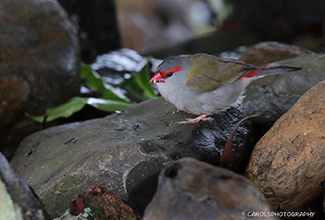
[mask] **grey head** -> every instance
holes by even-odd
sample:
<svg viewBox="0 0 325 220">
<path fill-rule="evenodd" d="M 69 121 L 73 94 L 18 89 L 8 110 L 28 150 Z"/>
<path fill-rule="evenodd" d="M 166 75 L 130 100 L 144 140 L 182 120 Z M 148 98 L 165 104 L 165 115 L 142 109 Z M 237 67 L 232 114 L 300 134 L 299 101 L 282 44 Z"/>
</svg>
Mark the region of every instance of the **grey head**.
<svg viewBox="0 0 325 220">
<path fill-rule="evenodd" d="M 188 59 L 189 55 L 182 55 L 180 56 L 175 56 L 166 58 L 158 67 L 156 73 L 169 73 L 169 72 L 173 74 L 173 73 L 178 72 L 182 70 L 188 70 L 188 68 L 190 64 L 190 60 Z"/>
</svg>

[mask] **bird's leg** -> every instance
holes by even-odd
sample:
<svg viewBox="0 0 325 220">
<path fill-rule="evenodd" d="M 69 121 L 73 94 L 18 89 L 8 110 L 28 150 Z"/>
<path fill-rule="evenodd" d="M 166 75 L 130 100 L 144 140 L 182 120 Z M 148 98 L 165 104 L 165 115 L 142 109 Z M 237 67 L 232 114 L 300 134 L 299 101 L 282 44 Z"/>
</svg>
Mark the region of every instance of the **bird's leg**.
<svg viewBox="0 0 325 220">
<path fill-rule="evenodd" d="M 191 124 L 198 123 L 200 121 L 210 121 L 214 120 L 214 119 L 205 114 L 203 114 L 193 119 L 188 119 L 185 121 L 178 122 L 178 124 Z"/>
</svg>

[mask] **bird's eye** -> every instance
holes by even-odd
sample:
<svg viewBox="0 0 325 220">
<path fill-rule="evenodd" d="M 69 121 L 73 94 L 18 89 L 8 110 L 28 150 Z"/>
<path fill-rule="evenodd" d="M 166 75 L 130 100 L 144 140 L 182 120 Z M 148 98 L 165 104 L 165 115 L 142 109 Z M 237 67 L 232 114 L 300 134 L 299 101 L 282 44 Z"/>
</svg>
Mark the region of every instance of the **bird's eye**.
<svg viewBox="0 0 325 220">
<path fill-rule="evenodd" d="M 170 72 L 166 74 L 168 76 L 166 77 L 171 77 L 173 74 L 173 72 Z"/>
</svg>

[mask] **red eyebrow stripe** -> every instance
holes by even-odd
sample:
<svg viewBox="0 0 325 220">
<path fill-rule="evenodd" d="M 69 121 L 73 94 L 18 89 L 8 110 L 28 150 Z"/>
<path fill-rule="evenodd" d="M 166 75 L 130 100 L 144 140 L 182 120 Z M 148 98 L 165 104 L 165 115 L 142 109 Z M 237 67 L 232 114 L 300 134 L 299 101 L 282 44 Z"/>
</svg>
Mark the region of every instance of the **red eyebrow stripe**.
<svg viewBox="0 0 325 220">
<path fill-rule="evenodd" d="M 166 71 L 161 71 L 160 74 L 161 76 L 165 77 L 167 73 L 168 74 L 170 72 L 174 72 L 172 73 L 177 72 L 182 70 L 184 69 L 180 66 L 176 66 Z"/>
</svg>

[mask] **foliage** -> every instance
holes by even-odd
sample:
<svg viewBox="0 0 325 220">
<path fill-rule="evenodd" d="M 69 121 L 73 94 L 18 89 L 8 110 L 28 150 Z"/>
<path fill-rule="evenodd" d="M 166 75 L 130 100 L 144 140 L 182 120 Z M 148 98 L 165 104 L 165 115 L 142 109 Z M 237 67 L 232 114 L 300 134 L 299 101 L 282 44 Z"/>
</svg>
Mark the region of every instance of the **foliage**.
<svg viewBox="0 0 325 220">
<path fill-rule="evenodd" d="M 123 95 L 118 93 L 115 89 L 115 88 L 106 83 L 103 79 L 96 71 L 92 70 L 91 66 L 90 65 L 82 64 L 81 73 L 81 78 L 85 79 L 87 86 L 94 91 L 97 92 L 102 99 L 106 99 L 125 102 L 131 102 L 128 98 Z"/>
<path fill-rule="evenodd" d="M 151 66 L 150 58 L 148 58 L 148 60 L 147 64 L 143 67 L 141 71 L 134 75 L 129 79 L 126 80 L 121 84 L 122 88 L 126 89 L 127 91 L 131 93 L 137 98 L 141 100 L 144 100 L 156 97 L 154 90 L 150 82 L 150 64 Z"/>
<path fill-rule="evenodd" d="M 113 87 L 105 82 L 101 76 L 95 71 L 91 67 L 90 65 L 83 64 L 81 70 L 81 76 L 85 81 L 88 87 L 97 93 L 100 98 L 88 97 L 73 97 L 67 102 L 61 105 L 57 106 L 53 108 L 47 109 L 45 115 L 36 116 L 32 116 L 28 113 L 26 113 L 26 116 L 40 123 L 45 121 L 49 122 L 58 118 L 63 117 L 69 117 L 76 112 L 80 111 L 86 105 L 90 105 L 100 110 L 109 112 L 120 111 L 125 109 L 129 107 L 133 104 L 127 97 L 120 93 Z M 131 78 L 124 81 L 121 85 L 124 89 L 133 94 L 133 95 L 141 100 L 143 100 L 155 97 L 154 91 L 149 81 L 150 79 L 150 58 L 147 63 L 142 69 L 139 73 L 134 74 Z"/>
</svg>

